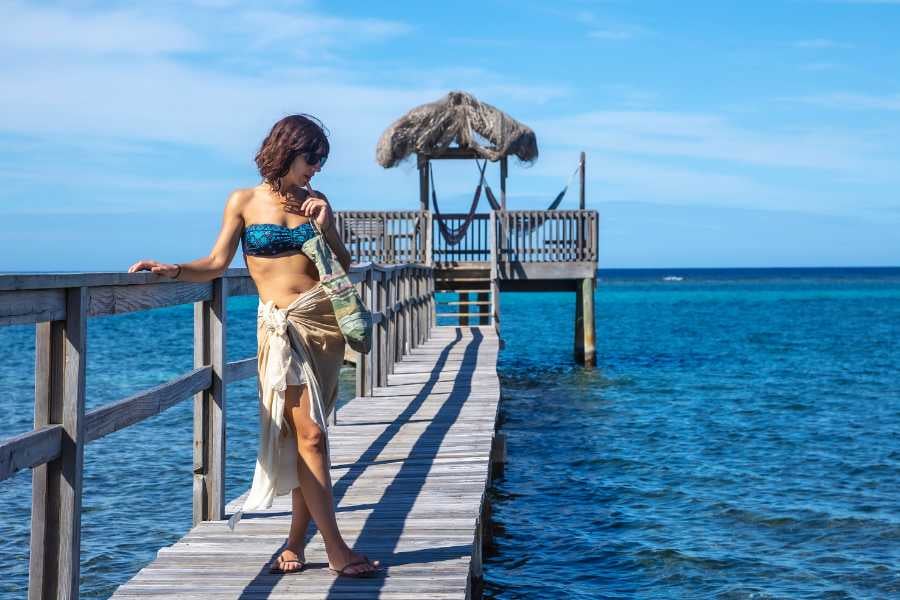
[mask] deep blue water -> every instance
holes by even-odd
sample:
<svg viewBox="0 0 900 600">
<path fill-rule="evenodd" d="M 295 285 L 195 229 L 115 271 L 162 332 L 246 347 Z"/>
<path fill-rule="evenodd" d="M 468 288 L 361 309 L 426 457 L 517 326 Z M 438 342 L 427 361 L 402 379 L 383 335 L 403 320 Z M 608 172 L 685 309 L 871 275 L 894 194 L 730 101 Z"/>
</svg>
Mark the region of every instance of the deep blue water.
<svg viewBox="0 0 900 600">
<path fill-rule="evenodd" d="M 492 491 L 495 545 L 485 562 L 486 595 L 495 598 L 887 598 L 900 594 L 900 269 L 601 271 L 596 295 L 598 368 L 588 371 L 572 363 L 573 293 L 503 293 L 502 298 L 504 348 L 500 359 L 503 429 L 508 439 L 508 465 Z M 192 411 L 189 400 L 152 419 L 87 446 L 83 525 L 82 596 L 103 599 L 190 527 Z M 162 382 L 192 367 L 192 309 L 183 306 L 89 321 L 88 404 L 90 409 Z M 31 429 L 33 407 L 33 327 L 0 327 L 0 438 Z M 22 598 L 27 580 L 30 472 L 0 483 L 0 598 Z M 256 441 L 255 385 L 251 380 L 228 386 L 228 498 L 250 484 Z M 229 304 L 229 361 L 255 352 L 255 298 L 237 298 Z M 346 370 L 341 398 L 352 394 L 352 370 Z"/>
</svg>

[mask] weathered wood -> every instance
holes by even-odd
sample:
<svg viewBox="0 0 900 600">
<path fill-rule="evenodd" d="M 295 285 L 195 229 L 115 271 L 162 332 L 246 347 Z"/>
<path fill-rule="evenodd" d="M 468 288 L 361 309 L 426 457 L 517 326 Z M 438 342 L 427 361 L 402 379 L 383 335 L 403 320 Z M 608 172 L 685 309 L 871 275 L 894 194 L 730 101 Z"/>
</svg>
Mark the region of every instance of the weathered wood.
<svg viewBox="0 0 900 600">
<path fill-rule="evenodd" d="M 250 295 L 257 295 L 258 293 L 254 281 L 248 276 L 234 276 L 226 279 L 227 285 L 227 297 Z"/>
<path fill-rule="evenodd" d="M 583 150 L 580 154 L 579 181 L 579 209 L 584 210 L 585 208 L 585 200 L 586 190 L 585 186 L 586 172 L 586 155 Z"/>
<path fill-rule="evenodd" d="M 125 285 L 102 286 L 89 288 L 90 300 L 89 317 L 118 314 L 207 300 L 212 296 L 212 284 L 207 283 L 174 282 L 172 283 L 155 283 L 138 286 Z"/>
<path fill-rule="evenodd" d="M 584 336 L 582 361 L 585 366 L 591 367 L 596 366 L 595 331 L 594 296 L 595 278 L 584 278 L 581 283 L 581 291 L 583 316 L 582 316 Z"/>
<path fill-rule="evenodd" d="M 226 384 L 248 378 L 257 376 L 258 364 L 257 356 L 252 356 L 247 358 L 227 363 L 225 367 L 224 383 Z"/>
<path fill-rule="evenodd" d="M 212 370 L 210 387 L 194 396 L 194 459 L 193 522 L 221 519 L 224 511 L 225 411 L 226 406 L 225 387 L 225 345 L 227 292 L 222 278 L 213 281 L 213 295 L 212 300 L 195 304 L 195 333 L 194 362 L 196 367 L 210 366 Z"/>
<path fill-rule="evenodd" d="M 212 368 L 205 365 L 168 382 L 132 396 L 90 411 L 85 416 L 85 441 L 90 442 L 156 415 L 209 387 L 212 379 Z"/>
<path fill-rule="evenodd" d="M 434 327 L 430 339 L 404 356 L 370 397 L 357 397 L 342 407 L 340 421 L 328 430 L 332 455 L 331 471 L 340 530 L 351 547 L 381 561 L 388 573 L 372 579 L 336 579 L 324 569 L 325 550 L 320 533 L 308 538 L 306 556 L 312 563 L 299 577 L 270 576 L 266 566 L 284 542 L 290 525 L 290 494 L 276 498 L 272 508 L 245 516 L 234 532 L 228 529 L 224 518 L 241 504 L 244 495 L 229 502 L 221 521 L 198 523 L 180 542 L 160 550 L 157 558 L 117 591 L 112 598 L 166 597 L 171 598 L 454 598 L 458 600 L 478 592 L 481 548 L 490 511 L 484 496 L 489 483 L 499 392 L 496 364 L 499 343 L 490 327 Z"/>
<path fill-rule="evenodd" d="M 88 291 L 84 286 L 65 289 L 65 320 L 39 324 L 36 330 L 35 413 L 35 429 L 41 429 L 51 424 L 61 424 L 60 448 L 59 457 L 32 470 L 32 528 L 28 594 L 30 599 L 77 599 L 80 567 L 80 531 L 84 436 L 84 380 Z"/>
<path fill-rule="evenodd" d="M 6 479 L 22 469 L 31 468 L 41 465 L 55 459 L 60 456 L 61 440 L 63 431 L 62 426 L 57 424 L 45 426 L 7 439 L 0 442 L 0 481 Z"/>
<path fill-rule="evenodd" d="M 0 291 L 0 325 L 25 324 L 35 323 L 44 321 L 61 320 L 65 318 L 65 289 L 38 289 L 35 290 Z"/>
</svg>

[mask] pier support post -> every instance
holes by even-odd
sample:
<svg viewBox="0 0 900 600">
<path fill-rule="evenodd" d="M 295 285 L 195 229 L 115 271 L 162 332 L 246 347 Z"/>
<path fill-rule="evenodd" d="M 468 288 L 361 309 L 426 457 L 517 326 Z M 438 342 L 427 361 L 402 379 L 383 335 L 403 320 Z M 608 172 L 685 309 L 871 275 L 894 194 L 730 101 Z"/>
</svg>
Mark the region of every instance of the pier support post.
<svg viewBox="0 0 900 600">
<path fill-rule="evenodd" d="M 35 430 L 55 422 L 63 425 L 60 457 L 36 467 L 32 470 L 32 514 L 28 600 L 77 599 L 79 595 L 80 553 L 84 434 L 86 325 L 89 301 L 86 287 L 66 288 L 66 320 L 38 323 L 36 327 L 35 396 Z"/>
<path fill-rule="evenodd" d="M 576 279 L 576 291 L 575 328 L 574 350 L 575 360 L 585 366 L 591 367 L 596 366 L 595 343 L 595 329 L 594 290 L 596 279 L 592 278 Z"/>
<path fill-rule="evenodd" d="M 224 518 L 225 508 L 224 478 L 225 464 L 225 388 L 224 382 L 226 323 L 227 279 L 221 277 L 213 280 L 213 296 L 210 301 L 198 302 L 194 304 L 194 367 L 208 365 L 212 366 L 212 381 L 210 387 L 194 396 L 193 489 L 193 525 L 202 521 L 217 520 Z"/>
<path fill-rule="evenodd" d="M 478 311 L 480 313 L 479 320 L 479 325 L 488 325 L 490 318 L 490 307 L 487 303 L 489 299 L 489 291 L 479 292 L 476 295 Z"/>
</svg>

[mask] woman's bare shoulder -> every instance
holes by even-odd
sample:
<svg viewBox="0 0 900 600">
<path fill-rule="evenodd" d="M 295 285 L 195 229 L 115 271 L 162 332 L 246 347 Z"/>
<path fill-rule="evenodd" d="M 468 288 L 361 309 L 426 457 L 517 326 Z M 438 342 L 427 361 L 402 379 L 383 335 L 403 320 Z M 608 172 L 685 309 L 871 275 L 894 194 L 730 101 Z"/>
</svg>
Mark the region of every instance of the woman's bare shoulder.
<svg viewBox="0 0 900 600">
<path fill-rule="evenodd" d="M 239 188 L 234 190 L 230 193 L 226 202 L 226 212 L 238 215 L 242 215 L 247 207 L 252 201 L 257 192 L 257 188 Z"/>
</svg>

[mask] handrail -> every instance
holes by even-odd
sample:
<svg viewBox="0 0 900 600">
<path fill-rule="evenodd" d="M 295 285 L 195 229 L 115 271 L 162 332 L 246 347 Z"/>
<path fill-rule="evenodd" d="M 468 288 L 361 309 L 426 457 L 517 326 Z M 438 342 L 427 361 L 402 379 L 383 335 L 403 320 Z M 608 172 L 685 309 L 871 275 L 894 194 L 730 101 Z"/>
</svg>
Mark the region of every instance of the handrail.
<svg viewBox="0 0 900 600">
<path fill-rule="evenodd" d="M 229 296 L 257 294 L 247 269 L 230 269 L 213 282 L 178 282 L 150 273 L 69 273 L 0 275 L 0 325 L 36 323 L 35 429 L 0 441 L 0 482 L 23 469 L 32 468 L 32 535 L 29 573 L 29 598 L 77 598 L 79 581 L 81 496 L 84 446 L 108 434 L 136 424 L 194 396 L 194 522 L 221 519 L 224 515 L 225 384 L 256 375 L 256 356 L 230 362 L 224 361 L 227 335 L 225 303 Z M 92 317 L 132 312 L 193 302 L 195 309 L 194 369 L 160 385 L 86 412 L 84 386 L 86 320 Z M 374 386 L 384 385 L 397 360 L 428 339 L 435 318 L 433 268 L 419 264 L 362 264 L 352 264 L 348 274 L 374 316 L 372 352 L 356 358 L 356 395 L 371 395 Z M 328 420 L 336 423 L 336 408 Z"/>
<path fill-rule="evenodd" d="M 597 262 L 598 213 L 594 210 L 500 210 L 476 214 L 463 239 L 452 245 L 446 243 L 439 231 L 439 221 L 452 228 L 459 227 L 469 215 L 465 213 L 444 213 L 438 215 L 429 211 L 337 211 L 343 241 L 356 261 L 373 260 L 387 264 L 406 261 L 413 257 L 424 264 L 454 262 L 491 262 L 492 252 L 499 263 L 522 262 L 534 263 Z M 493 215 L 495 230 L 492 235 L 488 230 Z"/>
</svg>

